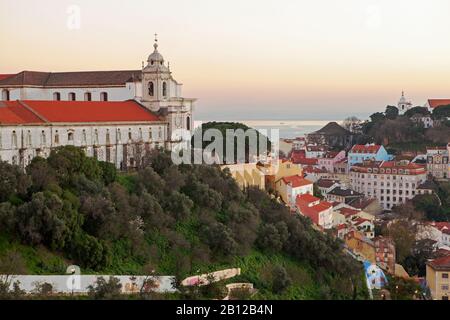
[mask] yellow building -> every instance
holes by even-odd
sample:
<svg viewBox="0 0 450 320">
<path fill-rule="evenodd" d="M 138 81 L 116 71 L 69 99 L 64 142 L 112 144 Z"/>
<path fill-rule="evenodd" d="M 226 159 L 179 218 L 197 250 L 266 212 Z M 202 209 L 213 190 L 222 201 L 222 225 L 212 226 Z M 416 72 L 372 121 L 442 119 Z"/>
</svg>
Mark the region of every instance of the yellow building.
<svg viewBox="0 0 450 320">
<path fill-rule="evenodd" d="M 280 180 L 282 178 L 296 175 L 303 176 L 303 171 L 300 166 L 295 164 L 288 160 L 280 160 L 272 162 L 266 164 L 258 163 L 258 167 L 261 172 L 265 175 L 266 179 L 266 188 L 276 189 L 275 182 Z"/>
<path fill-rule="evenodd" d="M 447 256 L 439 258 L 427 262 L 426 269 L 426 280 L 431 293 L 432 298 L 436 300 L 449 300 L 450 291 L 449 289 L 450 285 L 450 281 L 449 277 L 450 273 L 450 256 Z"/>
<path fill-rule="evenodd" d="M 353 230 L 348 233 L 345 237 L 345 242 L 349 249 L 356 254 L 361 256 L 367 260 L 375 264 L 376 262 L 376 252 L 375 247 L 372 241 L 368 239 L 361 233 L 357 231 Z"/>
<path fill-rule="evenodd" d="M 236 181 L 241 188 L 244 188 L 250 186 L 254 186 L 260 189 L 265 190 L 265 177 L 263 173 L 258 168 L 257 163 L 246 163 L 242 164 L 233 164 L 220 166 L 222 170 L 227 169 L 230 171 L 231 175 Z"/>
</svg>

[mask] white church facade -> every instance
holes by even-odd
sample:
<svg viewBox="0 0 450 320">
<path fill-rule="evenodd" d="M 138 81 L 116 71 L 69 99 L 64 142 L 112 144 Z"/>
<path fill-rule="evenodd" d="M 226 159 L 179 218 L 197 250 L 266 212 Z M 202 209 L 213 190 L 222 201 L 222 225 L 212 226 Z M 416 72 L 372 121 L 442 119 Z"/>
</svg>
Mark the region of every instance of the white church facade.
<svg viewBox="0 0 450 320">
<path fill-rule="evenodd" d="M 154 148 L 161 147 L 169 149 L 187 145 L 193 130 L 193 115 L 195 99 L 183 98 L 181 94 L 181 84 L 174 79 L 171 72 L 162 55 L 158 51 L 158 43 L 155 39 L 154 52 L 148 57 L 147 64 L 141 70 L 121 71 L 77 72 L 53 73 L 24 71 L 14 75 L 0 75 L 0 90 L 1 94 L 0 109 L 0 159 L 24 168 L 36 156 L 47 157 L 53 148 L 65 145 L 72 145 L 83 148 L 87 155 L 95 157 L 100 160 L 110 162 L 123 169 L 139 166 L 146 152 Z"/>
</svg>

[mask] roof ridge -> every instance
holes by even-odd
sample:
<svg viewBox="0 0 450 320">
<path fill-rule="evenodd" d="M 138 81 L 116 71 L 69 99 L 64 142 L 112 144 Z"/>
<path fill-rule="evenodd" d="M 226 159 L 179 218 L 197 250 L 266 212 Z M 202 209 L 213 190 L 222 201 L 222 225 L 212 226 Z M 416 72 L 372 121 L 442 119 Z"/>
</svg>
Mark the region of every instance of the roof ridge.
<svg viewBox="0 0 450 320">
<path fill-rule="evenodd" d="M 41 115 L 36 111 L 25 103 L 24 101 L 18 100 L 17 101 L 18 103 L 24 107 L 29 111 L 31 112 L 36 116 L 43 121 L 47 123 L 49 123 L 48 119 L 47 119 Z"/>
</svg>

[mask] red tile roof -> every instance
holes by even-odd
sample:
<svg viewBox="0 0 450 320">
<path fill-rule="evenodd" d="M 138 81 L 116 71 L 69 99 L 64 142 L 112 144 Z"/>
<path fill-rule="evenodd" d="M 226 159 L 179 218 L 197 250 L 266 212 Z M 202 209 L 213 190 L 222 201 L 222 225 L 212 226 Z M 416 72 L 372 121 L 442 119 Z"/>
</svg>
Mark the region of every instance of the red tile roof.
<svg viewBox="0 0 450 320">
<path fill-rule="evenodd" d="M 345 224 L 340 224 L 337 226 L 337 230 L 342 230 L 347 228 L 347 225 Z"/>
<path fill-rule="evenodd" d="M 437 229 L 441 231 L 446 230 L 450 230 L 450 222 L 432 222 L 431 225 L 435 227 Z"/>
<path fill-rule="evenodd" d="M 446 256 L 432 260 L 427 263 L 429 265 L 435 269 L 444 270 L 450 270 L 450 256 Z"/>
<path fill-rule="evenodd" d="M 320 178 L 316 183 L 317 186 L 321 188 L 329 188 L 335 184 L 339 183 L 339 180 L 326 179 Z"/>
<path fill-rule="evenodd" d="M 328 172 L 324 169 L 320 169 L 312 166 L 305 166 L 307 167 L 303 167 L 303 172 L 306 173 L 326 173 Z"/>
<path fill-rule="evenodd" d="M 351 150 L 350 152 L 355 153 L 365 153 L 376 154 L 379 150 L 381 147 L 381 145 L 354 145 Z"/>
<path fill-rule="evenodd" d="M 305 216 L 309 217 L 317 226 L 319 222 L 319 215 L 320 213 L 329 209 L 332 207 L 332 204 L 326 201 L 325 201 L 320 202 L 320 203 L 310 207 L 306 205 L 302 205 L 298 206 L 299 211 Z"/>
<path fill-rule="evenodd" d="M 346 218 L 357 214 L 361 212 L 360 211 L 353 209 L 344 207 L 340 209 L 339 208 L 339 212 L 345 216 Z"/>
<path fill-rule="evenodd" d="M 351 171 L 357 172 L 368 173 L 370 168 L 371 173 L 378 174 L 390 174 L 417 175 L 426 173 L 425 165 L 414 163 L 405 163 L 394 161 L 364 161 L 366 162 L 356 164 L 351 167 Z M 389 173 L 386 169 L 392 169 Z M 394 168 L 397 172 L 393 172 Z M 399 172 L 400 169 L 403 172 Z M 406 174 L 406 169 L 408 171 Z M 373 170 L 376 169 L 376 171 Z"/>
<path fill-rule="evenodd" d="M 363 197 L 365 198 L 359 198 L 354 200 L 349 203 L 354 208 L 363 210 L 366 208 L 376 200 L 375 198 L 369 198 Z"/>
<path fill-rule="evenodd" d="M 372 222 L 368 219 L 366 219 L 359 217 L 361 218 L 358 218 L 353 221 L 355 225 L 359 225 L 365 222 Z"/>
<path fill-rule="evenodd" d="M 295 159 L 295 161 L 292 161 L 296 164 L 307 165 L 318 165 L 318 158 L 298 158 L 300 159 Z"/>
<path fill-rule="evenodd" d="M 291 160 L 293 163 L 297 163 L 297 161 L 298 161 L 305 158 L 305 151 L 303 150 L 293 150 L 291 154 Z"/>
<path fill-rule="evenodd" d="M 44 123 L 44 121 L 38 117 L 31 111 L 15 101 L 0 101 L 0 124 L 23 124 L 27 123 L 29 124 Z"/>
<path fill-rule="evenodd" d="M 93 71 L 71 72 L 59 72 L 55 73 L 49 72 L 23 71 L 0 80 L 0 87 L 21 87 L 25 86 L 48 87 L 72 87 L 76 86 L 89 87 L 95 86 L 99 87 L 106 86 L 123 86 L 128 82 L 141 78 L 142 70 L 120 70 L 118 71 Z"/>
<path fill-rule="evenodd" d="M 294 176 L 284 177 L 282 179 L 285 184 L 289 184 L 294 188 L 313 184 L 314 183 L 309 180 L 305 179 L 298 175 L 292 175 Z"/>
<path fill-rule="evenodd" d="M 436 108 L 440 106 L 443 106 L 450 105 L 450 99 L 430 99 L 429 98 L 428 103 L 432 109 Z"/>
<path fill-rule="evenodd" d="M 5 106 L 0 105 L 0 123 L 7 123 L 9 124 L 18 123 L 22 124 L 46 122 L 51 123 L 71 123 L 114 122 L 147 122 L 160 121 L 159 117 L 136 102 L 132 100 L 128 101 L 114 102 L 110 101 L 106 102 L 94 101 L 87 102 L 83 101 L 13 101 L 3 102 Z"/>
<path fill-rule="evenodd" d="M 14 75 L 15 74 L 0 74 L 0 80 L 2 80 L 10 77 Z"/>
<path fill-rule="evenodd" d="M 315 202 L 320 201 L 320 199 L 310 194 L 303 194 L 297 196 L 296 201 L 297 205 L 300 204 L 300 205 L 305 204 L 309 204 Z"/>
</svg>

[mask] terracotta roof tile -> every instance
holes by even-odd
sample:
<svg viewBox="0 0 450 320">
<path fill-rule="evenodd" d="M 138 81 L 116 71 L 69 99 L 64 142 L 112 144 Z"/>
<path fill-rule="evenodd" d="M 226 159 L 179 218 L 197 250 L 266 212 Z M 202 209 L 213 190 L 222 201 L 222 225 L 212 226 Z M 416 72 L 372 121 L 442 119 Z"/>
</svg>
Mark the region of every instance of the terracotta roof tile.
<svg viewBox="0 0 450 320">
<path fill-rule="evenodd" d="M 93 71 L 71 72 L 58 72 L 54 73 L 48 72 L 24 71 L 14 75 L 0 79 L 0 87 L 10 87 L 15 86 L 19 87 L 26 86 L 51 87 L 73 87 L 112 86 L 122 86 L 133 79 L 141 79 L 141 70 L 124 70 L 122 71 Z"/>
<path fill-rule="evenodd" d="M 450 270 L 450 256 L 443 256 L 445 257 L 437 258 L 426 263 L 432 267 L 432 268 L 440 270 Z"/>
<path fill-rule="evenodd" d="M 440 106 L 443 106 L 450 105 L 450 99 L 430 99 L 429 98 L 428 103 L 432 109 L 436 108 Z"/>
<path fill-rule="evenodd" d="M 131 100 L 127 101 L 115 102 L 110 101 L 106 102 L 94 101 L 87 102 L 83 101 L 33 101 L 15 101 L 3 102 L 6 108 L 0 107 L 0 123 L 29 123 L 44 122 L 43 119 L 51 123 L 110 122 L 145 122 L 160 121 L 159 117 L 136 102 Z M 38 114 L 41 118 L 39 120 Z"/>
<path fill-rule="evenodd" d="M 283 177 L 282 179 L 285 184 L 291 184 L 292 187 L 295 188 L 308 185 L 312 185 L 314 183 L 309 180 L 305 179 L 298 175 L 292 175 L 294 176 Z"/>
<path fill-rule="evenodd" d="M 22 124 L 29 123 L 27 124 L 43 123 L 44 121 L 38 117 L 32 112 L 17 102 L 15 101 L 0 101 L 0 124 Z"/>
<path fill-rule="evenodd" d="M 376 154 L 379 150 L 382 147 L 379 145 L 354 145 L 351 150 L 350 152 L 353 153 L 363 153 Z"/>
</svg>

